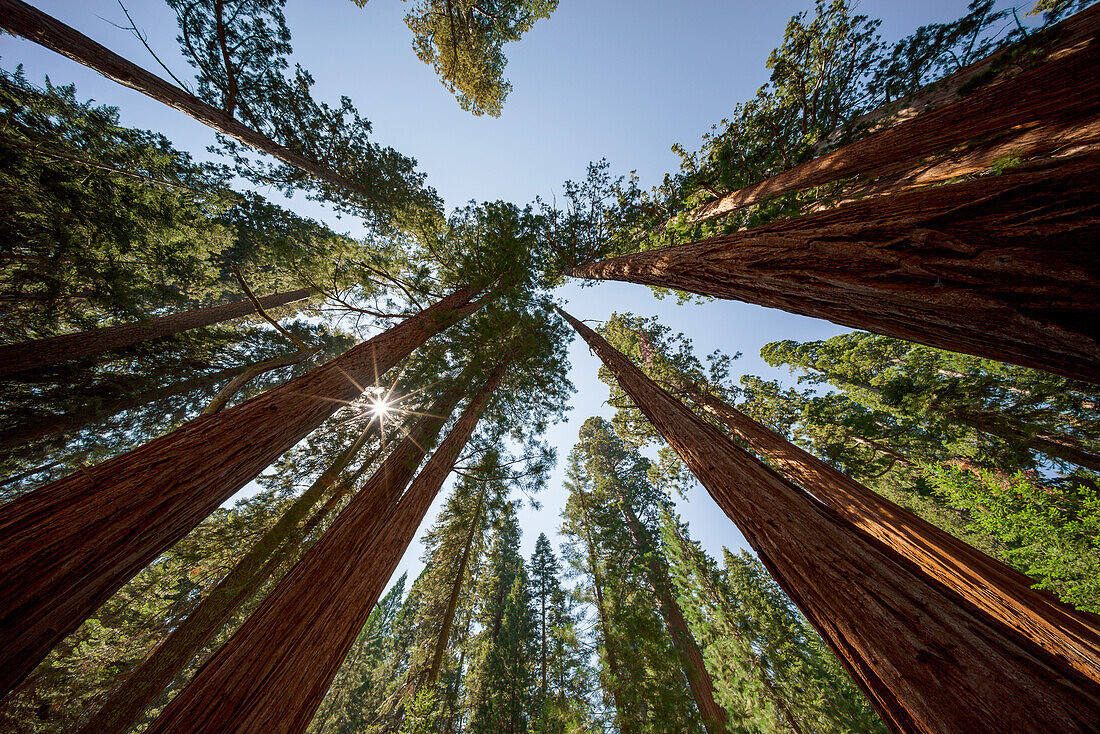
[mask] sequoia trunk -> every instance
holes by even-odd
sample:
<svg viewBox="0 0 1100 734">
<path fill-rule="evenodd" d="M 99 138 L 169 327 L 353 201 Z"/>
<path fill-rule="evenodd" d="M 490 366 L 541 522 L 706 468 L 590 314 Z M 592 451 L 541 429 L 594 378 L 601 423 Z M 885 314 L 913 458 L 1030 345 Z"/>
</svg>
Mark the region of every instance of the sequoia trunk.
<svg viewBox="0 0 1100 734">
<path fill-rule="evenodd" d="M 0 507 L 0 597 L 6 601 L 0 622 L 0 695 L 10 690 L 64 637 L 137 572 L 192 529 L 236 491 L 348 401 L 356 399 L 364 389 L 425 340 L 481 306 L 472 289 L 463 289 L 312 371 L 226 411 L 192 421 L 173 432 L 115 458 L 45 486 Z"/>
<path fill-rule="evenodd" d="M 283 162 L 338 187 L 367 196 L 375 195 L 335 171 L 292 150 L 279 144 L 236 120 L 232 116 L 119 56 L 100 44 L 54 18 L 19 0 L 0 0 L 0 27 L 16 35 L 22 36 L 92 69 L 112 80 L 146 95 L 185 114 L 223 134 L 271 155 Z"/>
<path fill-rule="evenodd" d="M 274 572 L 282 560 L 280 552 L 292 536 L 298 535 L 300 523 L 329 490 L 336 486 L 325 508 L 314 515 L 318 520 L 326 514 L 328 505 L 352 487 L 362 473 L 370 468 L 372 460 L 366 460 L 354 474 L 338 482 L 340 476 L 374 431 L 363 430 L 360 436 L 331 463 L 312 484 L 245 554 L 188 616 L 160 644 L 111 696 L 82 731 L 88 734 L 120 734 L 129 730 L 149 706 L 184 668 L 209 642 L 233 615 Z M 302 537 L 309 531 L 303 530 Z"/>
<path fill-rule="evenodd" d="M 2 346 L 0 350 L 0 376 L 24 372 L 131 346 L 146 341 L 234 319 L 254 313 L 256 308 L 250 299 L 222 305 L 152 318 L 143 322 L 106 327 Z M 309 297 L 311 289 L 299 290 L 271 295 L 258 299 L 265 309 L 275 308 Z"/>
<path fill-rule="evenodd" d="M 1082 612 L 1058 601 L 1050 592 L 1033 589 L 1034 580 L 992 558 L 888 500 L 715 397 L 692 385 L 680 384 L 686 394 L 752 450 L 771 461 L 781 471 L 842 518 L 893 549 L 923 573 L 941 583 L 997 621 L 1063 659 L 1092 680 L 1100 683 L 1100 626 L 1095 615 Z"/>
<path fill-rule="evenodd" d="M 260 734 L 302 732 L 308 726 L 332 679 L 416 531 L 435 496 L 475 428 L 486 403 L 504 375 L 504 364 L 495 370 L 404 495 L 390 511 L 380 513 L 372 500 L 379 495 L 395 495 L 409 480 L 423 454 L 422 448 L 440 429 L 444 419 L 437 419 L 433 430 L 415 440 L 406 439 L 338 517 L 322 538 L 310 549 L 242 627 L 206 665 L 148 729 L 148 733 L 225 730 Z"/>
<path fill-rule="evenodd" d="M 1100 725 L 1100 714 L 1095 705 L 1100 687 L 1066 663 L 999 624 L 937 582 L 915 573 L 911 564 L 887 546 L 859 530 L 743 450 L 640 372 L 628 359 L 582 323 L 566 315 L 649 420 L 738 527 L 773 576 L 822 635 L 892 729 L 897 732 L 1028 731 L 1090 731 Z"/>
<path fill-rule="evenodd" d="M 1023 158 L 1049 153 L 1063 146 L 1097 142 L 1100 132 L 1100 77 L 1098 73 L 1097 8 L 1093 6 L 1052 29 L 1052 48 L 1043 50 L 1051 60 L 1015 75 L 1004 74 L 1004 79 L 952 102 L 870 135 L 848 145 L 685 213 L 682 220 L 694 224 L 753 205 L 771 197 L 858 175 L 867 178 L 888 178 L 893 186 L 930 183 L 987 169 L 997 158 L 1012 155 Z M 944 156 L 950 150 L 946 164 L 922 166 L 919 159 L 932 155 Z M 976 148 L 959 156 L 956 147 L 965 144 Z M 1021 48 L 1032 43 L 1032 38 L 1018 44 Z M 988 59 L 973 65 L 988 67 Z"/>
<path fill-rule="evenodd" d="M 1100 251 L 1096 246 L 1100 207 L 1093 185 L 1100 170 L 1093 154 L 1010 170 L 999 176 L 917 190 L 845 205 L 830 211 L 682 245 L 612 258 L 570 271 L 574 277 L 619 280 L 759 304 L 940 348 L 1005 361 L 1094 382 L 1100 378 L 1096 318 L 1100 305 Z"/>
</svg>

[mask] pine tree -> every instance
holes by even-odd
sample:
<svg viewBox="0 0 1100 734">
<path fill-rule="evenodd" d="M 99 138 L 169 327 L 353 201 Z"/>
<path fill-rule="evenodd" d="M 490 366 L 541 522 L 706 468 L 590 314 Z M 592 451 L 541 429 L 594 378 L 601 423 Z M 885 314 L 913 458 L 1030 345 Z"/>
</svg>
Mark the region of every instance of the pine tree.
<svg viewBox="0 0 1100 734">
<path fill-rule="evenodd" d="M 476 618 L 480 630 L 472 642 L 473 650 L 466 685 L 469 692 L 467 700 L 470 716 L 466 731 L 477 733 L 501 732 L 508 734 L 519 734 L 528 730 L 532 712 L 531 690 L 536 674 L 530 664 L 533 648 L 536 643 L 534 614 L 531 607 L 527 572 L 519 550 L 520 533 L 513 504 L 505 504 L 494 521 L 494 535 L 477 592 L 479 602 Z"/>
<path fill-rule="evenodd" d="M 746 553 L 734 555 L 725 550 L 725 569 L 721 568 L 687 537 L 687 531 L 669 512 L 663 512 L 661 527 L 674 582 L 692 629 L 703 642 L 709 666 L 715 672 L 717 689 L 734 729 L 804 733 L 811 731 L 885 731 L 884 727 L 818 635 L 769 576 L 759 561 Z"/>
</svg>

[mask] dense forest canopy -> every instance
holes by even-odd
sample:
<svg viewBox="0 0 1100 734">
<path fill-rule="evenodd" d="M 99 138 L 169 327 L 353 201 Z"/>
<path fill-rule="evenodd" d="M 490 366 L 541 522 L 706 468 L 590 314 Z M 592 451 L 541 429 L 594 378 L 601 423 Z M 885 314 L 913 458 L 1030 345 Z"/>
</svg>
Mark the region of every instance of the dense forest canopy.
<svg viewBox="0 0 1100 734">
<path fill-rule="evenodd" d="M 681 166 L 653 183 L 599 159 L 561 185 L 561 196 L 446 204 L 414 157 L 378 142 L 364 100 L 322 100 L 341 80 L 316 79 L 295 53 L 284 0 L 167 0 L 178 49 L 160 48 L 124 6 L 118 11 L 153 60 L 143 68 L 20 0 L 0 0 L 0 24 L 211 128 L 216 143 L 204 153 L 124 122 L 121 111 L 56 78 L 35 79 L 8 53 L 0 70 L 0 446 L 0 727 L 9 732 L 268 731 L 331 733 L 952 732 L 984 727 L 1059 730 L 1094 727 L 1100 682 L 1100 400 L 1096 388 L 1095 164 L 1100 138 L 1095 5 L 1085 0 L 1042 0 L 1028 9 L 985 0 L 894 40 L 848 0 L 817 0 L 791 18 L 765 63 L 768 80 L 692 146 L 673 144 Z M 412 51 L 470 116 L 507 119 L 507 53 L 562 16 L 557 0 L 416 0 L 403 8 Z M 735 343 L 701 355 L 696 333 L 607 298 L 597 321 L 574 318 L 575 283 L 611 279 L 647 287 L 682 310 L 734 300 L 839 324 L 820 340 L 770 334 L 753 371 Z M 599 360 L 600 402 L 580 400 L 570 351 Z M 380 1 L 353 0 L 363 23 Z M 710 512 L 721 540 L 689 512 Z"/>
</svg>

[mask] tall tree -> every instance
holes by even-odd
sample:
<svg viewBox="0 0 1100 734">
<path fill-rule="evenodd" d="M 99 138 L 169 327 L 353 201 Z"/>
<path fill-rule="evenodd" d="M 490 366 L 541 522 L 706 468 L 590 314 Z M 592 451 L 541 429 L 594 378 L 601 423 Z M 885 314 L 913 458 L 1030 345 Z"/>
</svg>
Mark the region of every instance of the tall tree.
<svg viewBox="0 0 1100 734">
<path fill-rule="evenodd" d="M 454 465 L 509 364 L 506 360 L 494 369 L 405 494 L 401 494 L 430 444 L 458 400 L 453 388 L 434 408 L 419 435 L 409 435 L 390 455 L 369 483 L 350 503 L 326 533 L 265 600 L 261 607 L 160 715 L 149 731 L 176 731 L 181 726 L 216 727 L 230 721 L 243 731 L 305 731 L 339 666 L 409 543 L 436 493 Z M 328 620 L 324 626 L 314 623 L 319 617 Z"/>
<path fill-rule="evenodd" d="M 1096 308 L 1100 266 L 1091 243 L 1095 236 L 1095 208 L 1084 182 L 1094 177 L 1096 165 L 1089 157 L 1013 169 L 997 177 L 922 189 L 845 205 L 829 211 L 675 247 L 621 256 L 572 269 L 574 277 L 621 280 L 759 304 L 936 347 L 1019 364 L 1082 380 L 1096 380 L 1100 363 L 1090 324 Z M 935 245 L 920 233 L 931 229 L 938 233 Z M 1033 247 L 1038 232 L 1044 241 L 1042 250 Z"/>
<path fill-rule="evenodd" d="M 466 731 L 479 734 L 494 732 L 517 734 L 528 731 L 532 712 L 531 689 L 537 675 L 531 665 L 536 638 L 534 611 L 531 607 L 528 573 L 519 550 L 520 532 L 513 504 L 504 505 L 496 520 L 494 536 L 477 593 L 480 600 L 476 615 L 480 631 L 473 642 L 474 650 L 467 677 L 469 720 Z"/>
<path fill-rule="evenodd" d="M 230 410 L 198 419 L 170 434 L 84 472 L 50 484 L 0 508 L 0 528 L 7 540 L 0 554 L 0 590 L 11 603 L 3 617 L 3 659 L 0 690 L 8 691 L 28 673 L 60 638 L 72 630 L 122 584 L 337 409 L 342 401 L 349 401 L 428 338 L 479 307 L 475 290 L 466 288 L 456 292 L 426 310 L 306 374 Z"/>
<path fill-rule="evenodd" d="M 317 195 L 358 213 L 388 218 L 395 208 L 420 200 L 431 204 L 434 197 L 421 189 L 423 175 L 414 171 L 414 162 L 391 149 L 385 149 L 364 140 L 370 124 L 360 118 L 346 97 L 337 109 L 315 102 L 308 92 L 313 78 L 299 68 L 293 81 L 283 78 L 290 37 L 282 20 L 281 3 L 178 2 L 184 51 L 199 70 L 199 98 L 128 61 L 80 33 L 20 0 L 1 0 L 3 29 L 32 40 L 95 70 L 109 78 L 179 110 L 222 134 L 230 151 L 241 155 L 233 140 L 267 153 L 282 163 L 269 171 L 269 183 L 316 190 Z M 262 84 L 253 90 L 260 98 L 248 100 L 257 108 L 253 121 L 265 122 L 265 129 L 257 130 L 237 120 L 242 114 L 241 98 L 221 99 L 215 76 L 202 67 L 212 54 L 227 75 L 225 80 L 234 79 L 242 64 L 253 64 L 262 68 L 269 65 L 273 73 L 261 75 Z M 231 31 L 240 34 L 236 58 L 222 46 Z M 242 174 L 250 172 L 242 157 Z M 189 32 L 199 38 L 189 43 Z M 233 17 L 224 14 L 237 10 Z"/>
<path fill-rule="evenodd" d="M 678 655 L 693 698 L 709 734 L 726 731 L 725 713 L 715 701 L 714 685 L 703 661 L 703 654 L 685 620 L 671 583 L 666 560 L 657 542 L 656 521 L 659 505 L 668 500 L 651 486 L 647 478 L 651 463 L 635 453 L 629 452 L 610 424 L 599 418 L 589 418 L 581 428 L 578 450 L 584 459 L 587 475 L 590 481 L 617 504 L 633 547 L 634 554 L 642 565 L 673 645 Z"/>
<path fill-rule="evenodd" d="M 165 316 L 155 317 L 147 322 L 114 326 L 0 347 L 0 376 L 32 370 L 63 361 L 80 359 L 103 352 L 127 347 L 146 340 L 155 339 L 198 327 L 207 326 L 254 313 L 257 307 L 250 299 L 237 302 Z M 310 289 L 299 289 L 294 291 L 271 295 L 258 299 L 262 308 L 275 308 L 309 297 Z"/>
<path fill-rule="evenodd" d="M 563 532 L 578 542 L 568 555 L 573 566 L 591 578 L 592 598 L 598 614 L 603 667 L 602 683 L 617 727 L 624 732 L 660 732 L 672 727 L 679 731 L 701 732 L 702 727 L 684 668 L 689 659 L 678 650 L 662 610 L 651 582 L 648 561 L 635 545 L 614 492 L 610 491 L 606 482 L 593 479 L 585 465 L 592 463 L 582 442 L 571 454 L 570 480 Z"/>
<path fill-rule="evenodd" d="M 975 549 L 885 498 L 790 442 L 717 396 L 722 387 L 711 387 L 682 336 L 674 340 L 678 347 L 670 345 L 666 329 L 628 316 L 615 316 L 601 331 L 625 354 L 634 354 L 649 377 L 661 381 L 692 400 L 748 448 L 846 520 L 907 558 L 922 574 L 949 587 L 973 605 L 1035 643 L 1070 662 L 1085 675 L 1100 680 L 1100 671 L 1096 666 L 1100 651 L 1096 646 L 1100 632 L 1093 618 L 1070 608 L 1046 594 L 1032 590 L 1035 581 Z M 764 347 L 767 355 L 794 348 L 788 343 Z M 836 362 L 851 363 L 849 359 L 838 358 Z"/>
<path fill-rule="evenodd" d="M 630 396 L 739 528 L 778 582 L 812 622 L 870 698 L 887 724 L 901 731 L 948 731 L 987 726 L 992 722 L 1032 722 L 1033 727 L 1087 728 L 1098 722 L 1092 701 L 1100 687 L 1064 662 L 1050 658 L 1045 651 L 999 629 L 936 584 L 924 581 L 897 555 L 819 507 L 813 499 L 760 463 L 660 388 L 586 326 L 567 315 L 567 319 L 604 361 Z M 918 638 L 889 625 L 891 619 L 920 619 L 923 632 Z M 925 662 L 931 654 L 944 661 L 932 671 Z M 1034 684 L 1039 680 L 1060 681 L 1041 692 Z M 989 684 L 993 670 L 995 679 L 1005 690 L 993 694 Z M 746 489 L 730 486 L 731 477 L 738 477 Z"/>
<path fill-rule="evenodd" d="M 705 643 L 707 660 L 717 679 L 719 696 L 731 718 L 731 725 L 742 729 L 801 734 L 811 731 L 884 731 L 884 727 L 818 635 L 773 580 L 760 562 L 745 552 L 735 555 L 726 550 L 724 569 L 687 537 L 687 533 L 670 512 L 663 512 L 661 525 L 675 584 L 693 630 Z"/>
</svg>

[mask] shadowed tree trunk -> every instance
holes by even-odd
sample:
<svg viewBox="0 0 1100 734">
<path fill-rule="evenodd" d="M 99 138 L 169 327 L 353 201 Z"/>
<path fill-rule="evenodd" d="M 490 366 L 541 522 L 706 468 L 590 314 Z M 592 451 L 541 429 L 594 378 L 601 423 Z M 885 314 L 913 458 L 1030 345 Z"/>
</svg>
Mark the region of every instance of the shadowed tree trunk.
<svg viewBox="0 0 1100 734">
<path fill-rule="evenodd" d="M 1082 612 L 1060 602 L 1050 592 L 1033 589 L 1034 580 L 976 549 L 886 499 L 717 398 L 692 385 L 682 384 L 679 388 L 752 450 L 771 461 L 785 474 L 850 523 L 889 546 L 930 577 L 943 584 L 975 606 L 1057 656 L 1064 659 L 1091 679 L 1100 683 L 1100 626 L 1095 615 Z"/>
<path fill-rule="evenodd" d="M 372 198 L 377 195 L 329 168 L 279 144 L 238 121 L 234 117 L 119 56 L 100 44 L 54 18 L 19 0 L 0 0 L 0 27 L 52 50 L 96 71 L 110 79 L 176 109 L 219 132 L 273 156 L 283 162 L 340 188 Z"/>
<path fill-rule="evenodd" d="M 632 734 L 637 731 L 637 727 L 631 717 L 619 705 L 616 687 L 622 679 L 617 645 L 603 595 L 604 584 L 599 565 L 599 560 L 594 539 L 592 535 L 586 500 L 586 493 L 578 486 L 576 490 L 580 500 L 585 544 L 588 562 L 593 581 L 595 604 L 605 645 L 608 669 L 612 680 L 607 689 L 615 715 L 615 722 L 622 734 Z"/>
<path fill-rule="evenodd" d="M 23 372 L 131 346 L 142 342 L 175 334 L 192 329 L 211 325 L 255 313 L 256 309 L 250 299 L 227 304 L 151 318 L 143 322 L 113 326 L 8 345 L 0 346 L 0 376 Z M 308 288 L 259 298 L 262 306 L 266 309 L 279 307 L 308 297 L 312 291 Z"/>
<path fill-rule="evenodd" d="M 83 429 L 95 423 L 103 421 L 122 412 L 139 408 L 149 403 L 211 387 L 225 380 L 234 378 L 247 370 L 251 365 L 241 365 L 175 382 L 171 384 L 137 392 L 124 392 L 116 397 L 102 402 L 88 405 L 77 411 L 58 415 L 45 415 L 15 424 L 6 429 L 0 437 L 0 454 L 12 452 L 24 445 L 51 435 L 62 435 Z"/>
<path fill-rule="evenodd" d="M 459 599 L 477 531 L 481 529 L 481 515 L 483 510 L 486 491 L 483 487 L 479 500 L 478 508 L 471 519 L 470 528 L 458 566 L 439 634 L 427 674 L 423 685 L 429 690 L 435 687 L 439 676 L 444 655 L 449 642 Z"/>
<path fill-rule="evenodd" d="M 1096 30 L 1098 10 L 1094 5 L 1046 32 L 1052 47 L 1043 51 L 1051 60 L 962 97 L 956 101 L 887 128 L 848 145 L 685 213 L 680 220 L 692 224 L 721 216 L 781 194 L 813 187 L 856 175 L 878 178 L 889 177 L 895 186 L 910 183 L 931 183 L 988 168 L 997 158 L 1008 155 L 1025 158 L 1051 152 L 1066 145 L 1097 141 L 1100 131 L 1100 79 Z M 952 163 L 950 154 L 946 165 L 922 166 L 918 161 L 927 155 L 941 155 L 964 143 L 976 147 Z M 1031 37 L 1017 45 L 1019 49 L 1034 47 L 1036 39 Z M 989 59 L 983 59 L 972 67 L 989 67 Z M 969 68 L 958 73 L 969 75 Z"/>
<path fill-rule="evenodd" d="M 278 520 L 245 554 L 188 616 L 164 639 L 153 653 L 131 673 L 121 687 L 117 689 L 82 730 L 88 734 L 110 734 L 126 732 L 136 723 L 146 709 L 231 618 L 234 613 L 265 583 L 284 561 L 289 540 L 295 537 L 304 538 L 371 466 L 374 458 L 367 458 L 352 475 L 341 480 L 340 476 L 372 435 L 377 433 L 377 423 L 372 421 L 352 444 L 347 447 L 294 502 Z M 302 529 L 298 527 L 314 507 L 331 488 L 331 495 L 324 505 Z"/>
<path fill-rule="evenodd" d="M 430 337 L 480 307 L 474 289 L 462 289 L 324 365 L 228 410 L 191 421 L 176 431 L 96 466 L 48 484 L 0 508 L 0 598 L 6 603 L 0 615 L 0 695 L 14 687 L 47 653 L 56 642 L 74 629 L 132 576 L 187 533 L 286 450 L 302 439 L 346 402 L 358 398 L 364 389 Z"/>
<path fill-rule="evenodd" d="M 585 325 L 566 315 L 645 415 L 741 531 L 775 579 L 825 639 L 893 731 L 951 733 L 977 731 L 1093 731 L 1100 723 L 1100 710 L 1095 706 L 1100 687 L 1068 664 L 1010 630 L 936 582 L 914 572 L 912 565 L 885 545 L 862 532 L 767 467 L 650 380 L 625 357 Z"/>
<path fill-rule="evenodd" d="M 426 445 L 444 421 L 438 418 L 434 431 L 417 441 L 406 441 L 390 455 L 367 487 L 352 500 L 321 539 L 303 557 L 236 634 L 215 655 L 148 729 L 149 733 L 225 730 L 263 734 L 303 732 L 307 728 L 335 673 L 409 544 L 434 498 L 476 426 L 487 401 L 503 377 L 507 364 L 499 365 L 467 407 L 446 438 L 392 510 L 380 514 L 372 501 L 374 494 L 396 494 L 409 480 L 424 452 L 415 445 Z M 399 454 L 407 442 L 413 445 Z"/>
<path fill-rule="evenodd" d="M 1094 153 L 1074 158 L 1011 169 L 999 176 L 912 191 L 845 205 L 830 211 L 687 244 L 617 257 L 571 270 L 573 277 L 627 281 L 757 304 L 952 351 L 968 353 L 1096 382 L 1100 376 L 1096 316 L 1100 309 L 1100 250 L 1094 245 L 1100 232 L 1095 182 L 1100 171 Z"/>
<path fill-rule="evenodd" d="M 635 513 L 626 495 L 617 483 L 613 483 L 613 490 L 624 516 L 629 534 L 636 549 L 644 558 L 647 577 L 656 597 L 658 609 L 668 628 L 673 645 L 680 655 L 682 667 L 701 717 L 708 734 L 716 734 L 727 731 L 727 718 L 725 710 L 714 699 L 715 689 L 712 679 L 705 666 L 701 649 L 685 620 L 678 602 L 672 592 L 672 585 L 667 566 L 657 554 L 656 547 Z"/>
</svg>

